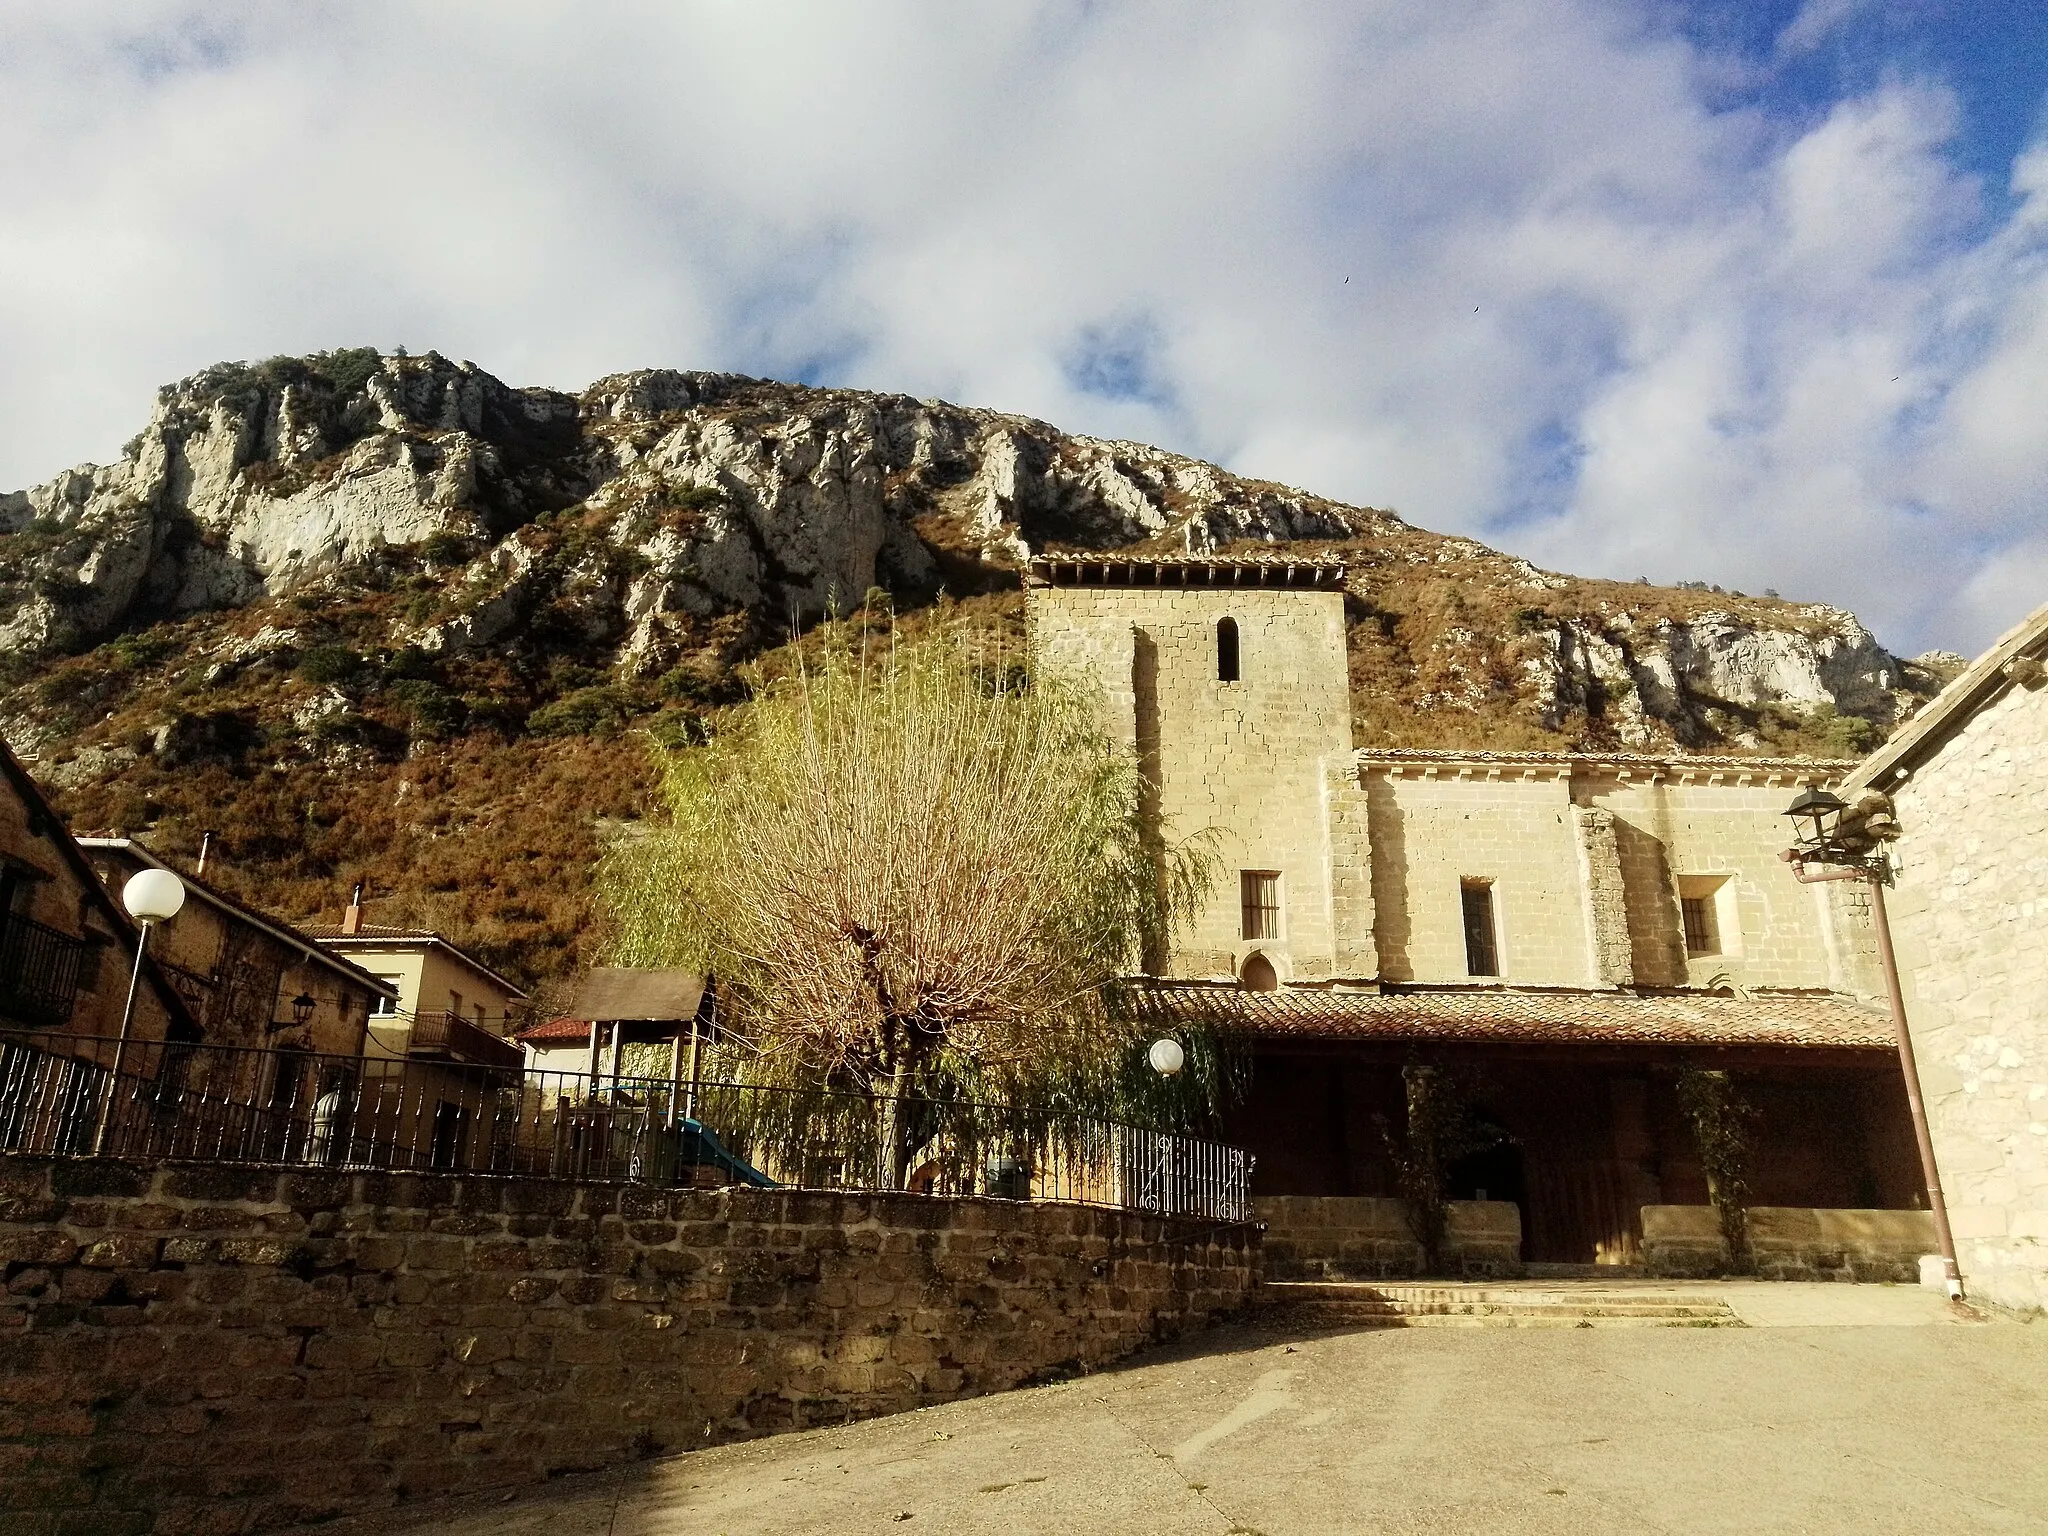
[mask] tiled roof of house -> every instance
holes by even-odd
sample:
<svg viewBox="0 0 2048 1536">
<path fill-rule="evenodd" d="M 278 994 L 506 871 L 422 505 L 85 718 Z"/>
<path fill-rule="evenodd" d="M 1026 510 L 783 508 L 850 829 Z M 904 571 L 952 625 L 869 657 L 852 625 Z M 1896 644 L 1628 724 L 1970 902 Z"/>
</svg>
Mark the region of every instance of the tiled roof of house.
<svg viewBox="0 0 2048 1536">
<path fill-rule="evenodd" d="M 2024 668 L 2026 662 L 2040 663 L 2048 636 L 2048 605 L 2043 603 L 1947 684 L 1940 694 L 1900 728 L 1846 778 L 1845 790 L 1875 787 L 1886 790 L 1936 751 L 1948 735 L 2011 686 L 2023 685 L 2030 674 L 2038 687 L 2039 666 Z"/>
<path fill-rule="evenodd" d="M 322 923 L 306 923 L 300 925 L 303 932 L 310 936 L 324 941 L 351 938 L 370 940 L 407 940 L 430 941 L 437 940 L 441 937 L 432 930 L 365 924 L 352 933 L 340 924 Z"/>
<path fill-rule="evenodd" d="M 1833 994 L 1753 994 L 1745 996 L 1469 989 L 1371 993 L 1296 989 L 1260 993 L 1229 986 L 1155 984 L 1138 989 L 1138 1008 L 1148 1020 L 1164 1025 L 1198 1022 L 1258 1039 L 1317 1041 L 1451 1041 L 1484 1043 L 1641 1044 L 1886 1049 L 1894 1044 L 1889 1018 Z"/>
<path fill-rule="evenodd" d="M 299 926 L 304 934 L 344 954 L 350 950 L 374 950 L 380 945 L 398 944 L 441 948 L 514 997 L 525 998 L 526 992 L 516 983 L 434 930 L 364 923 L 352 931 L 340 924 L 308 923 Z"/>
<path fill-rule="evenodd" d="M 117 837 L 79 837 L 80 847 L 126 855 L 132 862 L 173 872 L 190 892 L 233 917 L 265 931 L 286 944 L 299 948 L 307 960 L 325 966 L 355 985 L 366 986 L 374 996 L 396 997 L 396 988 L 342 956 L 306 942 L 320 938 L 317 925 L 295 925 L 255 909 L 189 871 L 175 868 L 136 839 Z"/>
<path fill-rule="evenodd" d="M 591 1027 L 589 1022 L 564 1017 L 546 1020 L 519 1030 L 514 1037 L 519 1043 L 532 1043 L 538 1045 L 587 1044 Z"/>
</svg>

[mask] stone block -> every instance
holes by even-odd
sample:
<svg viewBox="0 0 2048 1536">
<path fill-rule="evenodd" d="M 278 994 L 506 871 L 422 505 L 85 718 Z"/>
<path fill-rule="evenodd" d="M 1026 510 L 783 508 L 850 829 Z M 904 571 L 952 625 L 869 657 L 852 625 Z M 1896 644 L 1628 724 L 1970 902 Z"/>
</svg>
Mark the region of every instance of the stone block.
<svg viewBox="0 0 2048 1536">
<path fill-rule="evenodd" d="M 60 1229 L 0 1231 L 0 1262 L 32 1264 L 60 1265 L 70 1263 L 82 1246 L 74 1236 Z"/>
<path fill-rule="evenodd" d="M 122 1234 L 95 1241 L 85 1251 L 80 1261 L 88 1266 L 107 1269 L 147 1269 L 157 1261 L 159 1250 L 159 1239 L 138 1234 Z"/>
<path fill-rule="evenodd" d="M 174 1200 L 198 1202 L 210 1205 L 244 1204 L 277 1205 L 279 1176 L 275 1171 L 193 1164 L 167 1166 L 161 1175 L 160 1188 L 163 1196 Z"/>
</svg>

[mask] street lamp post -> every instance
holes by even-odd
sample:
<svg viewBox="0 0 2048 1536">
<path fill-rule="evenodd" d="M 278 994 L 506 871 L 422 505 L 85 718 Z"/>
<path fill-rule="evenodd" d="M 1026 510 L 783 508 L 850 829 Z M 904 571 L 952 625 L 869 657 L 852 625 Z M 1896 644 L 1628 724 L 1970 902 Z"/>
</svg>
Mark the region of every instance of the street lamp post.
<svg viewBox="0 0 2048 1536">
<path fill-rule="evenodd" d="M 1900 1066 L 1949 1297 L 1962 1300 L 1963 1288 L 1907 1020 L 1885 897 L 1891 867 L 1883 848 L 1901 833 L 1889 797 L 1877 790 L 1865 790 L 1851 804 L 1823 788 L 1809 787 L 1785 811 L 1798 829 L 1793 846 L 1783 854 L 1801 884 L 1857 879 L 1869 889 L 1875 936 L 1893 1024 Z"/>
<path fill-rule="evenodd" d="M 95 1132 L 93 1153 L 102 1156 L 111 1126 L 115 1096 L 120 1090 L 120 1077 L 131 1030 L 134 1010 L 150 929 L 155 923 L 168 921 L 180 912 L 186 895 L 184 883 L 170 870 L 148 867 L 130 878 L 123 889 L 122 898 L 126 910 L 139 923 L 140 933 L 111 1073 Z"/>
</svg>

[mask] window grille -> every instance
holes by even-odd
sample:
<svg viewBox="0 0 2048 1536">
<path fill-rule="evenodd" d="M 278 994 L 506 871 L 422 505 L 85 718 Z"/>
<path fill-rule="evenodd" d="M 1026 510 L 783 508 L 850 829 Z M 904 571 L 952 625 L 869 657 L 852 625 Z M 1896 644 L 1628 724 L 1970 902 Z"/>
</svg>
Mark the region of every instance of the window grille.
<svg viewBox="0 0 2048 1536">
<path fill-rule="evenodd" d="M 1475 976 L 1496 976 L 1500 974 L 1498 959 L 1491 884 L 1467 881 L 1461 887 L 1461 892 L 1468 974 Z"/>
<path fill-rule="evenodd" d="M 1249 940 L 1271 940 L 1280 938 L 1280 876 L 1277 871 L 1241 871 L 1241 896 L 1242 938 Z"/>
<path fill-rule="evenodd" d="M 1217 675 L 1219 681 L 1236 682 L 1240 680 L 1240 654 L 1238 625 L 1233 618 L 1225 617 L 1217 623 Z"/>
<path fill-rule="evenodd" d="M 1686 896 L 1681 898 L 1681 912 L 1686 949 L 1689 955 L 1711 954 L 1717 952 L 1711 910 L 1712 898 L 1707 896 Z"/>
</svg>

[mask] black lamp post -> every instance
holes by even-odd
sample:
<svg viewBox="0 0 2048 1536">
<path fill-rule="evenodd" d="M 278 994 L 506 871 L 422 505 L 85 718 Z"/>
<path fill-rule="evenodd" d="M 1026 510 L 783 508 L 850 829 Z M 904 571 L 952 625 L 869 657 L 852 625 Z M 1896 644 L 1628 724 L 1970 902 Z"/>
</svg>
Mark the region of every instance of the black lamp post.
<svg viewBox="0 0 2048 1536">
<path fill-rule="evenodd" d="M 1865 790 L 1849 803 L 1821 786 L 1804 788 L 1785 812 L 1798 829 L 1793 846 L 1783 855 L 1801 884 L 1858 879 L 1869 889 L 1874 932 L 1888 995 L 1900 1065 L 1949 1296 L 1961 1300 L 1963 1289 L 1910 1036 L 1885 899 L 1892 868 L 1884 846 L 1900 835 L 1889 797 L 1876 790 Z"/>
</svg>

